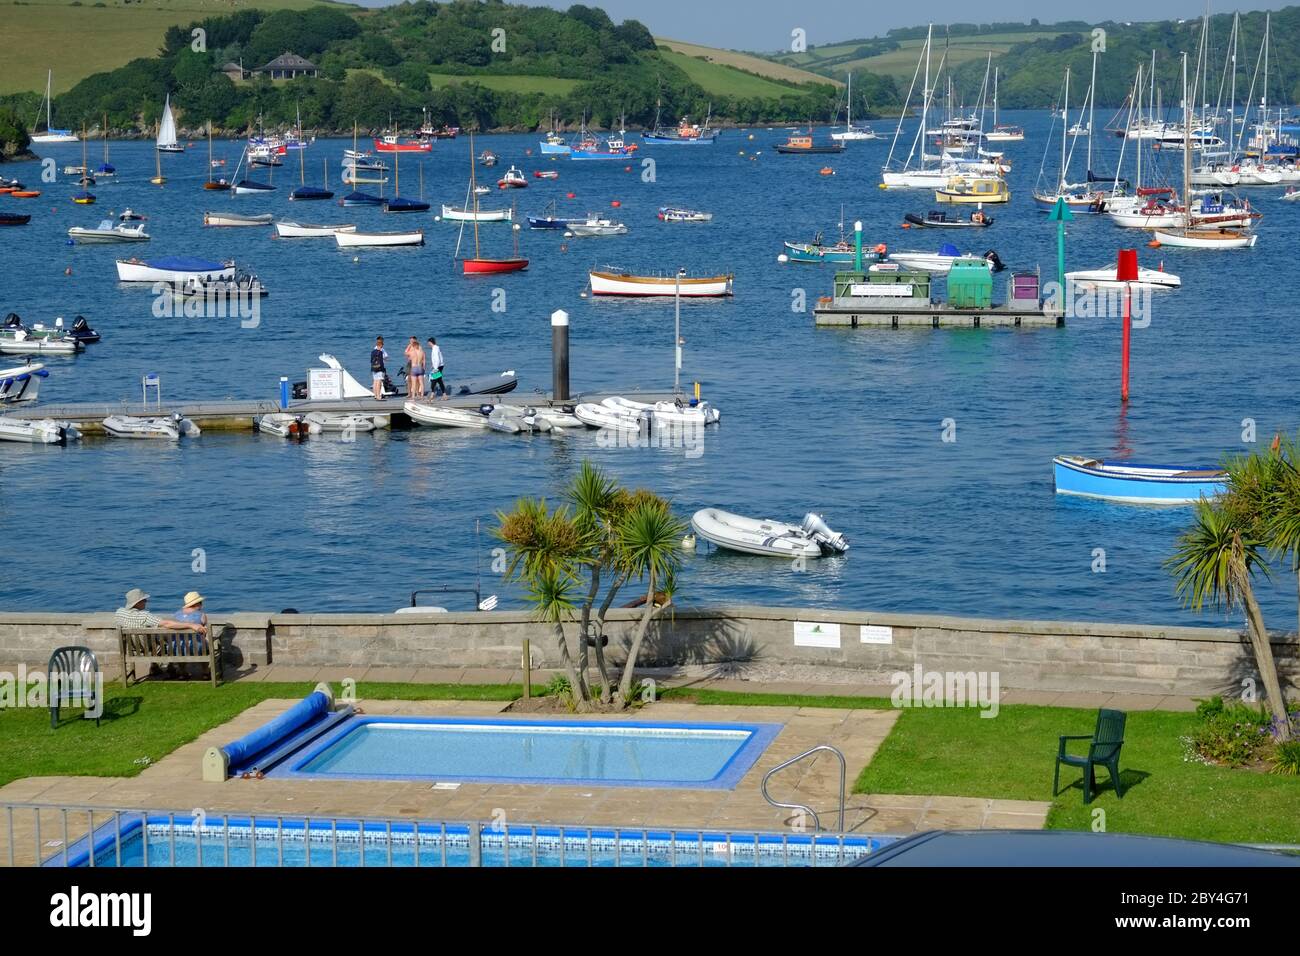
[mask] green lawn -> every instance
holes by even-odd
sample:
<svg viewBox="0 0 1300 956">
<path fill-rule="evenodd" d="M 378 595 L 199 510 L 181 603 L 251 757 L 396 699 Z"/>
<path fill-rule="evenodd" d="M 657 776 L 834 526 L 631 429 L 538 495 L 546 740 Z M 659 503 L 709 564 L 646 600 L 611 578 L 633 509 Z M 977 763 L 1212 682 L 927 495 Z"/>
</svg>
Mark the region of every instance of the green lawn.
<svg viewBox="0 0 1300 956">
<path fill-rule="evenodd" d="M 711 94 L 721 96 L 746 97 L 779 97 L 799 91 L 797 87 L 792 87 L 715 62 L 711 62 L 673 50 L 661 50 L 661 56 L 668 62 L 682 69 L 692 81 Z"/>
<path fill-rule="evenodd" d="M 429 75 L 433 88 L 466 83 L 474 83 L 498 92 L 528 93 L 537 93 L 562 96 L 572 92 L 582 81 L 577 79 L 527 75 L 492 75 L 486 74 L 464 75 L 433 73 Z"/>
<path fill-rule="evenodd" d="M 86 76 L 123 66 L 134 58 L 156 56 L 168 26 L 188 24 L 215 15 L 226 15 L 245 9 L 303 9 L 329 0 L 142 0 L 128 4 L 121 0 L 83 0 L 76 7 L 68 0 L 0 0 L 0 94 L 27 91 L 44 92 L 47 69 L 53 69 L 54 93 L 65 92 Z"/>
<path fill-rule="evenodd" d="M 232 682 L 213 689 L 205 682 L 145 682 L 124 690 L 119 682 L 105 686 L 105 706 L 100 728 L 78 716 L 79 711 L 63 712 L 59 729 L 51 729 L 48 709 L 22 708 L 0 710 L 0 786 L 21 777 L 59 775 L 133 776 L 164 756 L 257 703 L 270 698 L 302 699 L 315 688 L 313 683 Z M 447 699 L 512 700 L 523 694 L 519 685 L 459 685 L 380 683 L 357 684 L 358 697 L 372 699 L 437 700 Z"/>
</svg>

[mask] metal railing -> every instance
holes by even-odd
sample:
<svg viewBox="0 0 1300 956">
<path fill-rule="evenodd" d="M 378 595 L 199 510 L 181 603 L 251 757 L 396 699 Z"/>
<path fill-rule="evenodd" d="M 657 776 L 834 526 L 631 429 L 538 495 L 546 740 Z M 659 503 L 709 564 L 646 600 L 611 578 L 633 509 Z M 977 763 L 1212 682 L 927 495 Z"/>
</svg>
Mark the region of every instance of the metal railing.
<svg viewBox="0 0 1300 956">
<path fill-rule="evenodd" d="M 778 765 L 764 775 L 761 785 L 761 793 L 765 800 L 774 807 L 803 811 L 812 817 L 816 832 L 821 830 L 819 815 L 812 807 L 804 804 L 779 802 L 773 799 L 768 792 L 768 783 L 775 774 L 804 759 L 823 751 L 833 753 L 838 760 L 840 768 L 838 815 L 838 824 L 837 833 L 843 835 L 845 826 L 846 774 L 846 761 L 842 752 L 831 745 L 819 745 Z"/>
<path fill-rule="evenodd" d="M 503 820 L 456 822 L 415 819 L 247 814 L 58 804 L 10 803 L 0 805 L 0 861 L 12 866 L 80 867 L 259 866 L 310 867 L 519 867 L 663 866 L 722 867 L 843 865 L 897 839 L 892 836 L 643 827 L 562 826 L 507 822 Z"/>
</svg>

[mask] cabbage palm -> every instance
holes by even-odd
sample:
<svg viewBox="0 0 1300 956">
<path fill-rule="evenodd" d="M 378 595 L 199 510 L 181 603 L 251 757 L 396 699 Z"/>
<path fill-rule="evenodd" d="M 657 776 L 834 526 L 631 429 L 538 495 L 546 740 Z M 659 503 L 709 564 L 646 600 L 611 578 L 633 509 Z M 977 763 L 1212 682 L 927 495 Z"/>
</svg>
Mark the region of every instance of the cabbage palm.
<svg viewBox="0 0 1300 956">
<path fill-rule="evenodd" d="M 1290 557 L 1291 569 L 1297 579 L 1297 634 L 1300 635 L 1300 446 L 1293 439 L 1284 439 L 1277 442 L 1275 447 L 1279 462 L 1278 473 L 1267 526 L 1267 533 L 1274 555 L 1279 558 Z"/>
<path fill-rule="evenodd" d="M 1276 487 L 1277 467 L 1273 459 L 1254 455 L 1228 462 L 1229 492 L 1213 500 L 1202 499 L 1196 506 L 1193 525 L 1178 538 L 1175 554 L 1165 563 L 1177 580 L 1177 592 L 1187 606 L 1199 612 L 1206 605 L 1220 609 L 1243 609 L 1256 667 L 1261 677 L 1269 705 L 1283 738 L 1289 736 L 1287 709 L 1262 612 L 1252 586 L 1256 572 L 1269 577 L 1267 518 Z"/>
<path fill-rule="evenodd" d="M 640 621 L 629 647 L 619 687 L 619 700 L 627 707 L 631 692 L 635 666 L 651 620 L 671 604 L 681 559 L 677 544 L 686 526 L 672 514 L 667 501 L 645 498 L 635 502 L 622 518 L 619 526 L 620 562 L 625 580 L 645 580 L 647 587 Z"/>
</svg>

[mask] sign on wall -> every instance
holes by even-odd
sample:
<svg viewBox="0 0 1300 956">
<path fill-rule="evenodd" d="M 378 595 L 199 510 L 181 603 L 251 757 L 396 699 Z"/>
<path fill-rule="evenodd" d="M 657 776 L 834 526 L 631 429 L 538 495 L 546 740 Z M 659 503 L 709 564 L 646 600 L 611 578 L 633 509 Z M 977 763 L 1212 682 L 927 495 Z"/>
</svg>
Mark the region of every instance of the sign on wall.
<svg viewBox="0 0 1300 956">
<path fill-rule="evenodd" d="M 867 625 L 862 625 L 860 631 L 860 644 L 878 644 L 889 645 L 893 643 L 891 626 Z"/>
<path fill-rule="evenodd" d="M 793 624 L 794 646 L 840 649 L 841 645 L 840 628 L 839 623 L 802 622 L 796 620 Z"/>
</svg>

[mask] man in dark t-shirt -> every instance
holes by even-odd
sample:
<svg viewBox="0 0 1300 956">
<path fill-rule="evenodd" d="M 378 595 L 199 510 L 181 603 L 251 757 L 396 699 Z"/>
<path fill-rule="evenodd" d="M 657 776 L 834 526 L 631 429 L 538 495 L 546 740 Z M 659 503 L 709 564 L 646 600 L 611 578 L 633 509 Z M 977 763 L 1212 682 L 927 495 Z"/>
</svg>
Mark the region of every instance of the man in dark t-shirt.
<svg viewBox="0 0 1300 956">
<path fill-rule="evenodd" d="M 370 354 L 370 366 L 372 374 L 373 392 L 374 399 L 384 400 L 383 389 L 386 372 L 385 361 L 387 357 L 383 337 L 379 335 L 376 339 L 376 343 Z"/>
</svg>

